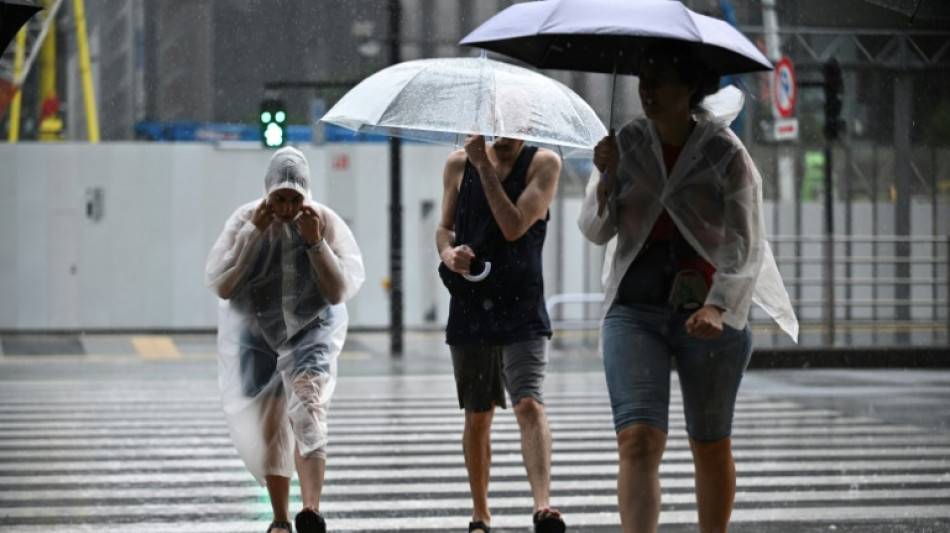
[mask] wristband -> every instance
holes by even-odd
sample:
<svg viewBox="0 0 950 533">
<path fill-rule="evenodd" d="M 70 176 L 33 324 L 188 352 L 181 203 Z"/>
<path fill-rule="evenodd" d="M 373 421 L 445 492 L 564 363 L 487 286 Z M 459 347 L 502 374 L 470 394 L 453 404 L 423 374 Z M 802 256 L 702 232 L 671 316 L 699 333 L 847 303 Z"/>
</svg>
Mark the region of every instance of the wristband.
<svg viewBox="0 0 950 533">
<path fill-rule="evenodd" d="M 315 243 L 309 247 L 309 250 L 316 253 L 319 253 L 322 249 L 326 243 L 324 238 L 322 238 L 322 239 Z"/>
</svg>

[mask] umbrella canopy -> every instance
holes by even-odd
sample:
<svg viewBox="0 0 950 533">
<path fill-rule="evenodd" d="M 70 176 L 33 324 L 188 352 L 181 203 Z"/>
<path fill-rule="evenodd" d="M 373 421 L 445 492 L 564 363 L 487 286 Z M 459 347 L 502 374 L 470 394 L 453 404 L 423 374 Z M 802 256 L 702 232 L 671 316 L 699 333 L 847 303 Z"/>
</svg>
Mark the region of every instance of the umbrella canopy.
<svg viewBox="0 0 950 533">
<path fill-rule="evenodd" d="M 562 83 L 531 70 L 480 57 L 476 58 L 444 58 L 407 61 L 386 68 L 366 78 L 343 96 L 320 120 L 353 130 L 458 146 L 471 134 L 518 139 L 557 150 L 563 155 L 587 155 L 607 132 L 593 109 L 578 95 Z"/>
<path fill-rule="evenodd" d="M 36 13 L 43 8 L 30 2 L 25 0 L 0 0 L 0 54 L 4 51 L 22 26 Z"/>
<path fill-rule="evenodd" d="M 670 39 L 692 43 L 701 59 L 720 76 L 772 69 L 772 65 L 753 43 L 725 21 L 693 12 L 677 0 L 543 0 L 512 5 L 489 19 L 464 38 L 460 44 L 491 50 L 523 61 L 537 68 L 574 70 L 588 72 L 636 74 L 638 59 L 642 51 L 659 40 Z"/>
</svg>

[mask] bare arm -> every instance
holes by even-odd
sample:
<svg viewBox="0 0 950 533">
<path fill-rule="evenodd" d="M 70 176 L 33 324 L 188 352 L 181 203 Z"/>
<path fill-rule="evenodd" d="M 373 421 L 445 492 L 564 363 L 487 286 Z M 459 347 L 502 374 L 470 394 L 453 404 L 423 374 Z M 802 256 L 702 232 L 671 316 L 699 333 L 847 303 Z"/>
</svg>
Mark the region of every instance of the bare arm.
<svg viewBox="0 0 950 533">
<path fill-rule="evenodd" d="M 326 223 L 322 219 L 321 214 L 310 205 L 303 205 L 297 223 L 308 244 L 312 267 L 316 274 L 316 282 L 322 294 L 333 304 L 337 304 L 342 301 L 343 287 L 345 282 L 341 267 L 332 249 L 327 245 L 326 234 Z"/>
<path fill-rule="evenodd" d="M 561 169 L 561 161 L 559 156 L 550 150 L 539 149 L 532 160 L 527 173 L 525 189 L 519 197 L 516 203 L 512 203 L 503 189 L 498 171 L 484 154 L 484 137 L 469 137 L 466 143 L 466 149 L 480 176 L 483 189 L 497 224 L 506 240 L 511 241 L 519 239 L 536 222 L 544 217 L 556 193 Z"/>
<path fill-rule="evenodd" d="M 441 259 L 451 271 L 465 274 L 469 273 L 470 263 L 474 256 L 472 250 L 466 246 L 456 246 L 454 221 L 458 204 L 461 181 L 464 173 L 466 158 L 464 151 L 459 150 L 450 155 L 446 162 L 443 173 L 443 193 L 441 217 L 436 233 L 436 245 Z"/>
<path fill-rule="evenodd" d="M 301 209 L 301 215 L 297 222 L 310 247 L 308 253 L 311 265 L 314 270 L 316 282 L 321 293 L 334 305 L 345 301 L 357 291 L 365 279 L 365 275 L 360 250 L 350 230 L 339 216 L 327 208 L 310 205 L 304 205 Z"/>
</svg>

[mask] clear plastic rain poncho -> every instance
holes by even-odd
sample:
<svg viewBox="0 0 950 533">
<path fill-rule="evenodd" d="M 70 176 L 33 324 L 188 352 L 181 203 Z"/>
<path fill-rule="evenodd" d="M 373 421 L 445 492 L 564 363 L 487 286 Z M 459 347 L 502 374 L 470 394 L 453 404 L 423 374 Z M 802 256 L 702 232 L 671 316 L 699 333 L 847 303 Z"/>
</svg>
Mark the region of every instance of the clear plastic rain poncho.
<svg viewBox="0 0 950 533">
<path fill-rule="evenodd" d="M 669 177 L 664 166 L 660 142 L 653 122 L 644 117 L 633 120 L 617 134 L 620 156 L 616 186 L 601 217 L 597 215 L 596 187 L 600 177 L 596 169 L 591 177 L 578 223 L 583 235 L 596 244 L 607 244 L 603 275 L 605 297 L 604 314 L 615 299 L 621 279 L 641 249 L 661 212 L 665 209 L 689 244 L 716 268 L 705 302 L 724 308 L 723 323 L 737 329 L 744 328 L 752 301 L 761 306 L 796 343 L 799 326 L 766 237 L 762 208 L 761 178 L 748 152 L 728 126 L 742 106 L 741 93 L 732 87 L 730 91 L 720 91 L 712 101 L 707 100 L 707 112 L 700 116 Z"/>
<path fill-rule="evenodd" d="M 211 250 L 206 267 L 206 282 L 220 299 L 218 336 L 220 393 L 233 443 L 253 476 L 263 484 L 265 475 L 293 477 L 295 444 L 303 456 L 317 455 L 324 458 L 328 435 L 326 420 L 327 410 L 336 382 L 337 360 L 347 334 L 348 316 L 344 302 L 356 293 L 365 277 L 360 250 L 349 228 L 333 210 L 310 199 L 307 159 L 296 149 L 286 148 L 274 153 L 265 180 L 265 193 L 280 189 L 294 189 L 304 195 L 304 203 L 311 206 L 321 218 L 325 244 L 319 249 L 309 247 L 294 221 L 285 224 L 276 218 L 263 233 L 250 221 L 260 199 L 239 207 L 227 221 L 224 230 Z M 342 284 L 338 301 L 332 302 L 320 291 L 317 280 L 319 275 L 334 276 Z M 317 254 L 329 254 L 329 262 L 320 263 Z"/>
</svg>

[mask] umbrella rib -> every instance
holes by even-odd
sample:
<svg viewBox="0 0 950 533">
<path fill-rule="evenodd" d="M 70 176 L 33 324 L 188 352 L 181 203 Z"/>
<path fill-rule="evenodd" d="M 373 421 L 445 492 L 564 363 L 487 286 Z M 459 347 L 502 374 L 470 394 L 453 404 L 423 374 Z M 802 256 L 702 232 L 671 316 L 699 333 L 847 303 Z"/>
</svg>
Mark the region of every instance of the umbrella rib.
<svg viewBox="0 0 950 533">
<path fill-rule="evenodd" d="M 546 63 L 547 59 L 553 48 L 555 43 L 557 40 L 557 35 L 552 36 L 550 41 L 547 45 L 545 49 L 544 55 L 539 65 L 543 65 Z"/>
</svg>

